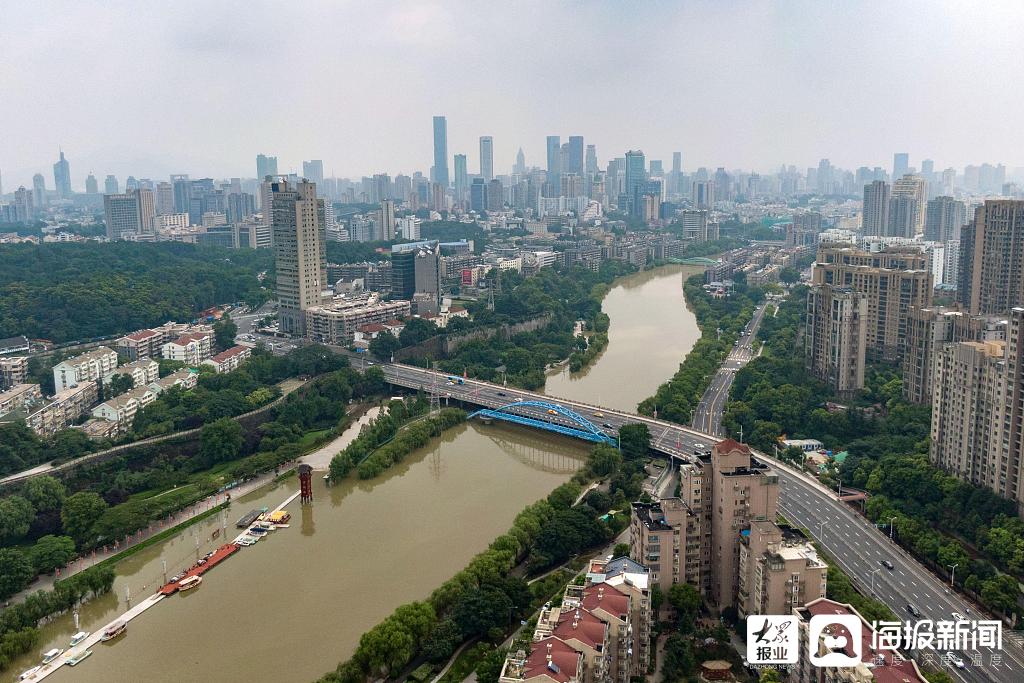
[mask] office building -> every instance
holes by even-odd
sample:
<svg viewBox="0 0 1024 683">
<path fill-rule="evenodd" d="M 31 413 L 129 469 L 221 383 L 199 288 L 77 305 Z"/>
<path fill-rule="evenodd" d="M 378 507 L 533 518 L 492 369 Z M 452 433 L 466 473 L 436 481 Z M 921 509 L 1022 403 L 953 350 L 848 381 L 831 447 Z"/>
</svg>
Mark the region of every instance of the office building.
<svg viewBox="0 0 1024 683">
<path fill-rule="evenodd" d="M 85 183 L 85 189 L 86 193 L 91 195 L 95 195 L 99 193 L 98 186 L 98 181 L 96 177 L 91 172 L 87 177 Z"/>
<path fill-rule="evenodd" d="M 321 303 L 322 294 L 327 288 L 324 201 L 316 197 L 316 188 L 313 183 L 302 181 L 294 185 L 285 180 L 270 182 L 273 237 L 276 268 L 279 330 L 284 333 L 301 335 L 306 331 L 305 310 Z"/>
<path fill-rule="evenodd" d="M 487 185 L 487 196 L 486 207 L 489 212 L 497 212 L 502 210 L 504 206 L 504 189 L 502 183 L 499 179 L 492 179 Z"/>
<path fill-rule="evenodd" d="M 71 185 L 70 166 L 64 155 L 63 151 L 59 151 L 59 160 L 53 165 L 53 169 L 55 182 L 55 187 L 58 198 L 63 199 L 67 199 L 71 197 L 72 193 Z"/>
<path fill-rule="evenodd" d="M 27 189 L 22 185 L 14 192 L 14 217 L 16 222 L 27 223 L 34 219 L 35 211 L 33 196 L 32 191 Z"/>
<path fill-rule="evenodd" d="M 415 294 L 420 293 L 429 294 L 440 300 L 440 245 L 435 241 L 423 241 L 392 246 L 392 296 L 397 299 L 412 300 Z"/>
<path fill-rule="evenodd" d="M 71 358 L 66 359 L 54 365 L 52 369 L 54 380 L 55 390 L 59 392 L 74 387 L 83 382 L 99 382 L 117 368 L 118 360 L 116 352 L 105 346 L 100 346 L 95 349 Z"/>
<path fill-rule="evenodd" d="M 126 193 L 108 194 L 104 195 L 104 205 L 107 239 L 112 241 L 132 238 L 140 235 L 152 233 L 154 229 L 155 205 L 152 191 L 145 189 L 137 189 Z"/>
<path fill-rule="evenodd" d="M 515 163 L 513 167 L 513 174 L 520 175 L 525 175 L 527 171 L 524 152 L 521 147 L 518 150 Z"/>
<path fill-rule="evenodd" d="M 966 205 L 961 201 L 956 200 L 949 196 L 941 196 L 928 201 L 925 215 L 924 240 L 945 243 L 959 240 L 962 226 L 966 223 Z"/>
<path fill-rule="evenodd" d="M 568 136 L 567 160 L 567 164 L 562 170 L 566 173 L 573 173 L 582 177 L 585 172 L 585 148 L 583 136 Z"/>
<path fill-rule="evenodd" d="M 892 177 L 894 181 L 906 175 L 910 171 L 909 164 L 909 153 L 894 153 L 893 170 Z"/>
<path fill-rule="evenodd" d="M 493 138 L 490 136 L 480 136 L 479 141 L 480 165 L 480 176 L 489 182 L 494 179 L 493 166 Z"/>
<path fill-rule="evenodd" d="M 933 277 L 927 255 L 913 247 L 888 247 L 877 252 L 870 252 L 851 247 L 819 245 L 817 259 L 812 269 L 812 285 L 826 284 L 849 288 L 867 298 L 867 316 L 863 319 L 866 329 L 866 349 L 868 357 L 895 360 L 900 359 L 907 332 L 909 309 L 931 306 L 933 290 Z"/>
<path fill-rule="evenodd" d="M 119 194 L 119 184 L 116 176 L 109 174 L 105 177 L 104 194 Z"/>
<path fill-rule="evenodd" d="M 447 146 L 447 125 L 445 116 L 433 116 L 433 139 L 434 161 L 430 179 L 432 183 L 436 183 L 446 190 L 449 186 L 449 176 Z"/>
<path fill-rule="evenodd" d="M 474 178 L 470 188 L 470 209 L 478 213 L 483 213 L 487 211 L 489 203 L 488 199 L 488 186 L 486 182 L 483 178 Z"/>
<path fill-rule="evenodd" d="M 380 204 L 381 208 L 379 212 L 380 218 L 380 224 L 377 229 L 383 240 L 390 241 L 394 241 L 396 234 L 396 226 L 395 203 L 393 199 L 385 199 Z"/>
<path fill-rule="evenodd" d="M 864 386 L 864 379 L 868 306 L 867 296 L 850 288 L 826 284 L 813 286 L 808 290 L 804 342 L 804 352 L 807 369 L 815 377 L 825 382 L 841 396 L 853 395 Z"/>
<path fill-rule="evenodd" d="M 619 210 L 632 217 L 640 217 L 642 210 L 642 198 L 647 179 L 645 157 L 642 151 L 630 150 L 625 155 L 623 194 L 619 197 Z"/>
<path fill-rule="evenodd" d="M 33 203 L 35 211 L 41 211 L 45 208 L 47 201 L 45 182 L 44 176 L 37 172 L 33 177 Z"/>
<path fill-rule="evenodd" d="M 278 176 L 278 160 L 276 156 L 268 156 L 261 153 L 257 155 L 256 162 L 256 178 L 261 180 L 269 176 Z"/>
<path fill-rule="evenodd" d="M 876 180 L 864 186 L 864 192 L 862 216 L 862 233 L 867 236 L 888 235 L 889 224 L 890 188 L 888 184 L 881 180 Z"/>
<path fill-rule="evenodd" d="M 465 203 L 468 198 L 468 186 L 467 157 L 463 154 L 456 154 L 454 157 L 454 198 L 457 203 Z"/>
<path fill-rule="evenodd" d="M 562 171 L 561 164 L 561 147 L 560 136 L 547 136 L 546 141 L 546 161 L 547 183 L 550 188 L 557 188 L 559 184 L 559 176 Z"/>
<path fill-rule="evenodd" d="M 713 208 L 716 200 L 716 190 L 714 181 L 708 180 L 695 180 L 692 184 L 692 203 L 699 209 L 709 210 Z"/>
<path fill-rule="evenodd" d="M 311 160 L 309 161 L 303 161 L 303 177 L 309 181 L 314 183 L 321 195 L 323 194 L 324 180 L 323 160 Z"/>
<path fill-rule="evenodd" d="M 971 314 L 979 315 L 1006 315 L 1011 308 L 1024 304 L 1024 200 L 987 200 L 975 212 L 974 219 L 962 229 L 960 242 L 958 285 L 958 297 Z"/>
</svg>

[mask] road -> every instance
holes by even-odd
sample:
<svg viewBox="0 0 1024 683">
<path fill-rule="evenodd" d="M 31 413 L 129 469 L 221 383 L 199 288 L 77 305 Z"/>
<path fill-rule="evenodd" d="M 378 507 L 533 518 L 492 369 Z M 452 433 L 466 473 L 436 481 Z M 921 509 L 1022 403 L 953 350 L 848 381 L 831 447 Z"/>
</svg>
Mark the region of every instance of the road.
<svg viewBox="0 0 1024 683">
<path fill-rule="evenodd" d="M 763 303 L 755 309 L 753 317 L 744 328 L 741 335 L 708 386 L 694 411 L 692 426 L 699 431 L 718 436 L 722 434 L 721 427 L 722 416 L 729 396 L 729 391 L 736 372 L 743 367 L 751 360 L 759 355 L 759 351 L 755 351 L 755 342 L 756 334 L 765 313 L 767 303 Z"/>
<path fill-rule="evenodd" d="M 888 537 L 839 500 L 837 495 L 812 477 L 766 455 L 757 453 L 758 458 L 771 464 L 780 477 L 780 510 L 790 521 L 807 529 L 839 563 L 844 570 L 865 592 L 870 592 L 873 574 L 876 597 L 887 605 L 901 618 L 912 618 L 906 611 L 907 603 L 915 605 L 924 619 L 951 620 L 953 611 L 975 620 L 991 618 L 956 594 L 947 592 L 946 584 L 890 541 Z M 602 406 L 556 398 L 470 379 L 463 380 L 463 384 L 449 384 L 444 374 L 404 365 L 381 364 L 386 379 L 395 385 L 429 392 L 435 384 L 443 397 L 492 408 L 513 404 L 517 399 L 553 402 L 573 410 L 614 436 L 622 425 L 637 422 L 647 424 L 651 432 L 651 447 L 665 454 L 688 461 L 697 453 L 706 451 L 717 439 L 712 435 L 683 426 Z M 966 670 L 946 668 L 955 679 L 966 682 L 996 681 L 1000 683 L 1018 683 L 1024 680 L 1024 653 L 1016 642 L 1004 637 L 1001 665 L 992 667 L 991 651 L 983 651 L 983 667 L 976 667 L 968 656 Z M 575 426 L 560 415 L 551 416 L 542 408 L 523 407 L 510 409 L 531 418 Z M 891 572 L 879 564 L 886 558 L 895 566 Z"/>
</svg>

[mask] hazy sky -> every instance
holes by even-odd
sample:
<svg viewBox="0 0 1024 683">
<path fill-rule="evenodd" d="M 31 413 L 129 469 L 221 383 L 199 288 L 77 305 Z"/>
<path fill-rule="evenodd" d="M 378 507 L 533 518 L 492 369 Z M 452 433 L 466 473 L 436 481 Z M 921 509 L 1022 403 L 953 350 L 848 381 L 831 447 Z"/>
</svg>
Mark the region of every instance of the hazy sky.
<svg viewBox="0 0 1024 683">
<path fill-rule="evenodd" d="M 521 145 L 529 164 L 544 165 L 544 136 L 580 134 L 596 145 L 600 164 L 634 147 L 669 166 L 673 150 L 682 150 L 685 170 L 701 166 L 773 170 L 781 162 L 806 167 L 828 156 L 836 166 L 891 166 L 893 151 L 908 151 L 913 165 L 930 156 L 939 168 L 989 161 L 1024 166 L 1024 1 L 950 4 L 946 2 L 591 2 L 273 2 L 119 2 L 7 2 L 0 9 L 0 167 L 6 192 L 42 171 L 50 188 L 58 144 L 70 158 L 74 187 L 80 190 L 90 169 L 101 181 L 106 173 L 158 178 L 173 172 L 216 177 L 255 176 L 255 154 L 277 154 L 281 171 L 300 170 L 302 159 L 322 158 L 329 176 L 428 171 L 432 161 L 431 115 L 448 117 L 449 155 L 467 153 L 470 172 L 478 170 L 478 136 L 493 135 L 496 172 L 507 173 Z"/>
</svg>

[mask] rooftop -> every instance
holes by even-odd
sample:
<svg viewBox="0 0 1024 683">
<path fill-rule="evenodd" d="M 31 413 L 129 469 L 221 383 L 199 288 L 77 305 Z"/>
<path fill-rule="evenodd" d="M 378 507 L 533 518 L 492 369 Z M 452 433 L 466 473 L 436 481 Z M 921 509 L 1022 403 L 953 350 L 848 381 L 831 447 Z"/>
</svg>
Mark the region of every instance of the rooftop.
<svg viewBox="0 0 1024 683">
<path fill-rule="evenodd" d="M 556 637 L 548 637 L 532 644 L 531 653 L 523 660 L 517 661 L 511 654 L 505 668 L 505 676 L 522 680 L 533 678 L 537 676 L 547 676 L 560 683 L 566 683 L 580 676 L 581 672 L 579 671 L 581 654 L 573 648 Z"/>
<path fill-rule="evenodd" d="M 125 338 L 135 341 L 144 341 L 156 336 L 161 336 L 161 333 L 151 329 L 144 329 L 125 335 Z"/>
<path fill-rule="evenodd" d="M 210 360 L 219 363 L 241 354 L 250 352 L 250 348 L 241 345 L 237 345 L 213 356 Z"/>
<path fill-rule="evenodd" d="M 557 624 L 553 630 L 553 634 L 564 641 L 574 639 L 596 650 L 602 651 L 607 633 L 607 626 L 605 622 L 598 618 L 586 609 L 577 608 L 560 611 Z"/>
</svg>

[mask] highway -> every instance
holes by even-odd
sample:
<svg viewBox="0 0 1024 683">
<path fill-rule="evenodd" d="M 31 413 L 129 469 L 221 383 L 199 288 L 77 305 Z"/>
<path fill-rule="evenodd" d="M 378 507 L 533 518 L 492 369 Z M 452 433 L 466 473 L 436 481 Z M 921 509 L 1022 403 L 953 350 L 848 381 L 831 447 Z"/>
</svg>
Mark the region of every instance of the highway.
<svg viewBox="0 0 1024 683">
<path fill-rule="evenodd" d="M 917 620 L 907 612 L 907 604 L 914 604 L 924 619 L 951 620 L 954 611 L 970 619 L 988 619 L 979 609 L 948 589 L 944 581 L 935 576 L 890 540 L 886 533 L 876 528 L 839 500 L 837 495 L 812 477 L 766 455 L 757 453 L 758 458 L 772 465 L 780 479 L 780 509 L 789 521 L 808 530 L 864 592 L 870 592 L 873 579 L 876 597 L 890 607 L 900 619 Z M 524 400 L 548 401 L 573 410 L 614 436 L 622 425 L 640 422 L 649 426 L 653 448 L 665 454 L 689 461 L 695 452 L 707 451 L 717 439 L 712 435 L 683 426 L 602 406 L 556 398 L 470 379 L 463 380 L 463 384 L 450 383 L 444 374 L 404 365 L 381 364 L 386 380 L 395 385 L 430 392 L 435 385 L 442 397 L 493 408 Z M 1024 680 L 1024 654 L 1016 642 L 1004 636 L 1002 652 L 982 651 L 982 667 L 976 666 L 967 652 L 963 653 L 967 666 L 962 670 L 943 666 L 956 680 L 970 682 L 996 681 L 1000 683 L 1018 683 Z M 527 416 L 571 426 L 564 418 L 547 414 L 543 408 L 519 408 Z M 895 568 L 890 571 L 881 565 L 881 560 L 889 560 Z M 994 654 L 1001 654 L 1002 661 L 996 666 L 992 665 Z"/>
<path fill-rule="evenodd" d="M 754 350 L 756 335 L 766 310 L 767 303 L 763 303 L 755 309 L 753 317 L 744 328 L 740 337 L 711 381 L 694 411 L 692 426 L 699 431 L 718 436 L 722 435 L 721 424 L 722 416 L 729 397 L 729 391 L 736 372 L 742 368 L 751 360 L 760 354 Z"/>
</svg>

